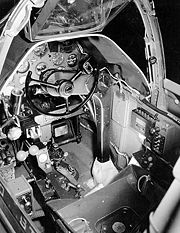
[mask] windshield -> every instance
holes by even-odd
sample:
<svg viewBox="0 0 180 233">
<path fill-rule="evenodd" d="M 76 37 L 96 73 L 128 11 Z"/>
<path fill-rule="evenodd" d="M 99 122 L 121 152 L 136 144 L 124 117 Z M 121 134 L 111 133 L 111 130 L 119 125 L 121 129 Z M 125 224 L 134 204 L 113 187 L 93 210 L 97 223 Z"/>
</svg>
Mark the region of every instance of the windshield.
<svg viewBox="0 0 180 233">
<path fill-rule="evenodd" d="M 105 25 L 108 18 L 112 9 L 116 9 L 112 13 L 115 14 L 116 10 L 120 10 L 122 6 L 126 5 L 126 1 L 122 1 L 102 0 L 90 0 L 86 1 L 82 0 L 56 0 L 52 1 L 46 1 L 44 5 L 41 9 L 33 9 L 30 21 L 25 31 L 26 37 L 31 40 L 41 40 L 47 38 L 51 36 L 57 36 L 61 34 L 66 34 L 80 32 L 78 31 L 84 32 L 97 31 L 101 31 Z"/>
<path fill-rule="evenodd" d="M 83 1 L 85 5 L 83 10 L 79 5 L 72 5 L 76 2 L 71 3 L 65 5 L 65 1 L 60 1 L 52 2 L 55 4 L 54 9 L 47 18 L 41 26 L 37 32 L 36 36 L 41 34 L 45 36 L 48 31 L 52 34 L 57 30 L 62 30 L 70 29 L 74 30 L 78 28 L 83 30 L 83 27 L 92 26 L 90 23 L 90 18 L 81 22 L 79 21 L 71 25 L 64 21 L 55 22 L 56 17 L 60 17 L 63 15 L 70 17 L 70 12 L 75 12 L 78 17 L 83 16 L 82 12 L 86 12 L 85 9 L 91 10 L 95 9 L 100 13 L 100 7 L 106 14 L 99 14 L 103 18 L 98 18 L 92 22 L 99 24 L 101 20 L 107 18 L 107 13 L 109 17 L 109 21 L 113 19 L 103 30 L 103 34 L 107 36 L 117 43 L 118 46 L 125 51 L 130 58 L 134 61 L 143 72 L 144 73 L 136 75 L 136 78 L 132 77 L 127 78 L 126 82 L 132 87 L 138 90 L 146 96 L 149 94 L 149 90 L 145 81 L 145 76 L 148 77 L 146 64 L 144 36 L 145 30 L 143 22 L 135 3 L 129 3 L 128 7 L 126 2 L 116 4 L 116 6 L 114 1 L 113 6 L 110 13 L 107 7 L 105 10 L 104 5 L 97 6 L 98 0 L 93 2 L 88 0 L 88 4 L 92 3 L 91 5 L 87 5 L 87 1 Z M 20 62 L 21 58 L 25 55 L 28 50 L 33 44 L 29 40 L 23 39 L 23 35 L 22 32 L 19 36 L 15 37 L 12 44 L 10 49 L 5 63 L 2 72 L 3 79 L 0 80 L 0 82 L 4 82 L 6 78 L 13 70 L 16 65 Z M 32 15 L 35 16 L 34 21 L 31 18 L 32 28 L 37 28 L 37 22 L 45 16 L 42 14 L 44 7 L 47 7 L 47 3 L 52 3 L 51 1 L 47 1 L 42 9 L 33 9 L 34 11 Z M 108 43 L 106 43 L 106 52 L 107 51 L 111 51 L 115 47 L 112 42 L 104 41 Z M 101 1 L 102 4 L 108 5 L 113 1 L 107 1 L 105 2 Z M 118 49 L 114 49 L 113 55 L 115 58 L 116 50 Z M 64 7 L 66 6 L 67 11 L 62 7 L 62 3 L 64 3 Z M 62 13 L 64 12 L 64 14 L 56 14 L 58 10 Z M 57 37 L 52 35 L 51 39 Z M 126 70 L 129 70 L 130 66 L 128 66 Z M 78 36 L 78 38 L 81 34 L 81 30 Z M 124 62 L 127 64 L 132 62 Z M 95 41 L 90 43 L 95 44 Z M 108 47 L 112 48 L 109 50 L 107 48 Z M 111 53 L 106 53 L 106 56 Z M 100 49 L 102 52 L 103 48 Z M 86 14 L 88 17 L 90 16 Z"/>
<path fill-rule="evenodd" d="M 143 72 L 146 76 L 148 79 L 147 68 L 147 61 L 145 55 L 145 43 L 144 39 L 145 31 L 144 24 L 142 20 L 141 16 L 134 2 L 132 2 L 119 14 L 104 28 L 103 33 L 109 37 L 119 45 L 131 58 L 139 67 Z M 118 30 L 114 28 L 118 26 Z"/>
</svg>

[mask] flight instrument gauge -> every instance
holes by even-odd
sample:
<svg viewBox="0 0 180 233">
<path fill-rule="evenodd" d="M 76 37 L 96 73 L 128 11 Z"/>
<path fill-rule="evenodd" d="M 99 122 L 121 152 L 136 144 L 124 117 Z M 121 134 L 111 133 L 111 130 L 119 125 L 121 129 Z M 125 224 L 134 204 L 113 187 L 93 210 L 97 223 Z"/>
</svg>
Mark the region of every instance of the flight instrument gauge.
<svg viewBox="0 0 180 233">
<path fill-rule="evenodd" d="M 19 73 L 23 73 L 27 72 L 30 66 L 30 65 L 29 61 L 25 61 L 19 68 L 18 71 Z"/>
<path fill-rule="evenodd" d="M 44 44 L 37 46 L 33 51 L 36 56 L 40 57 L 44 56 L 47 50 L 47 44 Z"/>
<path fill-rule="evenodd" d="M 62 63 L 64 59 L 63 54 L 60 52 L 54 52 L 52 56 L 52 61 L 55 66 L 60 66 Z"/>
<path fill-rule="evenodd" d="M 67 63 L 69 67 L 74 67 L 77 63 L 77 59 L 78 61 L 77 56 L 76 54 L 70 54 L 67 59 Z"/>
</svg>

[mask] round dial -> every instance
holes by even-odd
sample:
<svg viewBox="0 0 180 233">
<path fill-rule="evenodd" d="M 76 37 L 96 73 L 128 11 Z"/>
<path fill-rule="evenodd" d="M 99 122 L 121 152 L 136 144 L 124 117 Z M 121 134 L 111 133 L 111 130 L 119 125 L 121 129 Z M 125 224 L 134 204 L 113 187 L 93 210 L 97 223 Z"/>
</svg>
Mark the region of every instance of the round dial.
<svg viewBox="0 0 180 233">
<path fill-rule="evenodd" d="M 26 61 L 19 67 L 18 72 L 21 73 L 26 73 L 24 72 L 28 71 L 30 64 L 28 61 Z"/>
<path fill-rule="evenodd" d="M 67 62 L 68 66 L 73 67 L 77 64 L 77 55 L 75 54 L 70 54 L 67 59 Z"/>
<path fill-rule="evenodd" d="M 38 46 L 33 50 L 35 51 L 33 51 L 35 55 L 40 57 L 44 56 L 47 50 L 47 44 L 43 44 Z"/>
<path fill-rule="evenodd" d="M 64 59 L 63 54 L 59 52 L 54 52 L 56 53 L 53 53 L 52 57 L 52 61 L 55 66 L 60 66 L 62 63 Z"/>
<path fill-rule="evenodd" d="M 40 75 L 41 73 L 42 72 L 46 70 L 47 66 L 47 64 L 43 62 L 41 62 L 37 64 L 36 69 L 36 74 Z"/>
</svg>

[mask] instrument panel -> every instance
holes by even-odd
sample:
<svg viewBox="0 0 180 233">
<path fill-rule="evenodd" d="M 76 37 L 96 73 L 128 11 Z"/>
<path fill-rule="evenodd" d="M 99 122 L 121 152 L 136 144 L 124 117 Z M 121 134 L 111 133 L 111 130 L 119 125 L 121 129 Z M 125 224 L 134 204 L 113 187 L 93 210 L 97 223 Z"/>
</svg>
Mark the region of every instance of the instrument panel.
<svg viewBox="0 0 180 233">
<path fill-rule="evenodd" d="M 61 125 L 61 118 L 70 118 L 83 113 L 83 108 L 77 108 L 85 99 L 81 98 L 81 93 L 85 93 L 84 95 L 88 96 L 90 92 L 89 87 L 94 80 L 93 75 L 89 73 L 84 69 L 84 71 L 78 71 L 83 69 L 82 67 L 85 63 L 82 64 L 89 54 L 85 52 L 78 40 L 68 40 L 63 42 L 55 41 L 41 44 L 35 47 L 24 60 L 22 64 L 8 81 L 3 91 L 4 104 L 8 110 L 8 114 L 19 116 L 21 124 L 27 138 L 32 136 L 32 132 L 30 133 L 33 129 L 33 134 L 40 138 L 44 142 L 49 141 L 52 136 L 51 127 L 55 121 L 59 120 Z M 43 86 L 40 82 L 48 83 L 50 85 L 52 84 L 54 88 Z M 30 73 L 32 80 L 27 86 L 27 80 Z M 72 95 L 68 92 L 72 87 L 74 92 Z M 78 77 L 75 81 L 71 81 L 74 76 Z M 74 112 L 68 112 L 76 108 L 78 109 Z M 75 76 L 79 72 L 80 75 Z M 65 96 L 66 92 L 67 90 L 67 95 Z M 31 104 L 29 98 L 32 102 Z"/>
<path fill-rule="evenodd" d="M 14 76 L 12 80 L 8 84 L 4 94 L 9 96 L 12 90 L 12 89 L 17 88 L 22 90 L 25 86 L 25 82 L 28 71 L 32 71 L 32 77 L 35 79 L 39 79 L 40 74 L 44 71 L 51 68 L 58 69 L 58 70 L 75 71 L 78 69 L 79 62 L 82 56 L 87 54 L 83 52 L 83 49 L 80 44 L 77 41 L 69 40 L 68 41 L 62 42 L 55 41 L 47 43 L 45 43 L 36 47 L 29 55 L 17 71 Z M 70 74 L 64 74 L 63 75 L 67 76 Z"/>
</svg>

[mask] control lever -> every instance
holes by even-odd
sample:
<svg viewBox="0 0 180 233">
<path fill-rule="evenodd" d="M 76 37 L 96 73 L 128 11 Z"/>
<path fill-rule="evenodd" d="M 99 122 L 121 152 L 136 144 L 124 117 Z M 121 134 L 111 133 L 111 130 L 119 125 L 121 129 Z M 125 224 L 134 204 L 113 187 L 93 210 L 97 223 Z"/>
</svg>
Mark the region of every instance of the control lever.
<svg viewBox="0 0 180 233">
<path fill-rule="evenodd" d="M 99 87 L 99 92 L 95 93 L 94 96 L 94 100 L 96 109 L 97 131 L 97 145 L 96 152 L 97 152 L 95 161 L 92 168 L 92 172 L 94 180 L 94 184 L 96 185 L 101 184 L 104 186 L 111 182 L 115 177 L 118 173 L 117 169 L 114 165 L 111 159 L 110 138 L 110 126 L 111 112 L 112 94 L 111 81 L 108 82 L 110 83 L 106 85 L 106 87 L 101 88 L 101 86 L 97 86 Z"/>
<path fill-rule="evenodd" d="M 76 190 L 78 194 L 79 193 L 82 191 L 84 191 L 84 189 L 79 185 L 81 184 L 75 185 L 71 184 L 73 183 L 68 182 L 67 184 L 68 188 L 72 188 Z"/>
<path fill-rule="evenodd" d="M 69 181 L 67 185 L 69 185 L 67 186 L 75 189 L 78 190 L 82 189 L 80 185 L 74 177 L 63 167 L 59 165 L 60 166 L 56 166 L 56 170 L 68 179 Z"/>
</svg>

